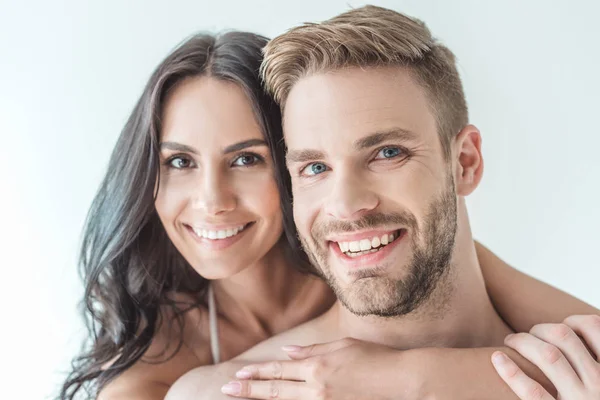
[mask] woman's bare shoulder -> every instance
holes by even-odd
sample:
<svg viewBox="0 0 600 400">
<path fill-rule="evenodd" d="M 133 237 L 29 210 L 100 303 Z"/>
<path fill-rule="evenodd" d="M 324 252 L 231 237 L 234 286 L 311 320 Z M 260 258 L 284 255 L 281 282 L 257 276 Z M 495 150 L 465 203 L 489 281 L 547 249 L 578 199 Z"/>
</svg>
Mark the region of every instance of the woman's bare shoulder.
<svg viewBox="0 0 600 400">
<path fill-rule="evenodd" d="M 178 378 L 195 368 L 212 363 L 209 341 L 205 306 L 199 305 L 185 307 L 190 299 L 183 295 L 176 295 L 177 300 L 182 300 L 177 307 L 166 306 L 161 308 L 161 318 L 155 337 L 142 358 L 103 388 L 98 398 L 102 400 L 135 399 L 163 399 L 169 389 Z"/>
</svg>

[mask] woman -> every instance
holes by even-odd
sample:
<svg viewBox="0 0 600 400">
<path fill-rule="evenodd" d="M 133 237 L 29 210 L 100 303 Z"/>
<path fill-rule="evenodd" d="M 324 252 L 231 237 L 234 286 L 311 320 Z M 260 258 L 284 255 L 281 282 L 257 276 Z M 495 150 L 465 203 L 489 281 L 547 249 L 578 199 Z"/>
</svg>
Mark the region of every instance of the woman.
<svg viewBox="0 0 600 400">
<path fill-rule="evenodd" d="M 313 275 L 291 229 L 286 237 L 283 226 L 293 226 L 288 175 L 275 173 L 276 167 L 285 165 L 279 108 L 262 89 L 258 74 L 265 38 L 250 33 L 232 32 L 218 37 L 195 35 L 171 53 L 155 70 L 117 142 L 105 177 L 88 216 L 81 255 L 81 265 L 86 284 L 84 302 L 92 340 L 91 347 L 74 362 L 73 371 L 63 386 L 60 397 L 72 399 L 82 389 L 102 399 L 162 399 L 173 381 L 195 367 L 229 359 L 263 340 L 317 316 L 329 308 L 335 299 L 326 284 Z M 491 295 L 501 314 L 516 331 L 526 331 L 537 322 L 561 320 L 571 313 L 590 313 L 591 307 L 515 271 L 480 246 L 481 262 Z M 519 282 L 524 292 L 522 302 L 515 304 L 507 282 Z M 542 294 L 539 304 L 526 304 L 532 290 Z M 550 314 L 544 314 L 552 294 L 552 301 L 562 304 Z"/>
</svg>

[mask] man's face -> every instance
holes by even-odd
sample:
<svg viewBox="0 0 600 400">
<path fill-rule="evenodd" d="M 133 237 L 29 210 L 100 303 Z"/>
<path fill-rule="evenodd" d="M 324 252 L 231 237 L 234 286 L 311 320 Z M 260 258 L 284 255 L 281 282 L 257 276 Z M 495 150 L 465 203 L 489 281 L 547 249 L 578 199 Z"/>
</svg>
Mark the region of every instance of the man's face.
<svg viewBox="0 0 600 400">
<path fill-rule="evenodd" d="M 394 316 L 410 313 L 428 298 L 450 266 L 457 225 L 457 200 L 451 166 L 444 158 L 435 120 L 424 91 L 404 68 L 390 68 L 365 69 L 355 68 L 310 76 L 299 81 L 290 92 L 285 109 L 284 131 L 288 149 L 287 164 L 292 177 L 295 221 L 305 250 L 347 308 L 358 315 Z"/>
</svg>

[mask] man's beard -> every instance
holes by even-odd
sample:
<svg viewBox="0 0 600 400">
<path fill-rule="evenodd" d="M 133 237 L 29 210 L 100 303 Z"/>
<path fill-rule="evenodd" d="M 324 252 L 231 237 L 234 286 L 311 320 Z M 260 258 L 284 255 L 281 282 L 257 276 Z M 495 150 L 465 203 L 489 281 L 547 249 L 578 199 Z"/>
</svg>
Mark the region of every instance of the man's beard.
<svg viewBox="0 0 600 400">
<path fill-rule="evenodd" d="M 359 220 L 351 222 L 333 221 L 314 226 L 311 233 L 316 243 L 323 244 L 325 235 L 332 233 L 352 232 L 361 229 L 377 228 L 385 225 L 398 224 L 410 229 L 412 257 L 408 264 L 404 277 L 399 279 L 383 276 L 386 272 L 376 268 L 360 271 L 353 274 L 356 280 L 344 288 L 331 271 L 327 261 L 329 249 L 318 246 L 314 250 L 302 236 L 302 245 L 310 260 L 317 268 L 334 291 L 337 297 L 348 310 L 359 316 L 373 315 L 383 317 L 391 317 L 409 314 L 425 303 L 439 286 L 450 269 L 457 227 L 457 201 L 452 177 L 450 176 L 444 192 L 430 203 L 423 225 L 423 229 L 419 230 L 416 218 L 408 212 L 384 214 L 378 213 L 368 214 Z M 398 271 L 398 267 L 390 266 L 389 271 Z"/>
</svg>

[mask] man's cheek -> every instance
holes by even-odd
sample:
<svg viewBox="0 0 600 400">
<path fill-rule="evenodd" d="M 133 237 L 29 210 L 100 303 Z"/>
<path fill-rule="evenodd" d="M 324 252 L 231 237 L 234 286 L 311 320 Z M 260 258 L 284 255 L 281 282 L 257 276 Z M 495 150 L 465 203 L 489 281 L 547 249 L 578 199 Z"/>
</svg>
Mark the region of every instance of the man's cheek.
<svg viewBox="0 0 600 400">
<path fill-rule="evenodd" d="M 314 220 L 315 212 L 315 201 L 305 194 L 294 192 L 294 198 L 293 209 L 294 219 L 300 233 L 306 234 L 310 233 L 310 228 Z"/>
</svg>

